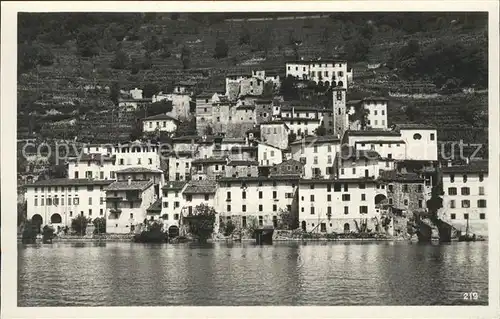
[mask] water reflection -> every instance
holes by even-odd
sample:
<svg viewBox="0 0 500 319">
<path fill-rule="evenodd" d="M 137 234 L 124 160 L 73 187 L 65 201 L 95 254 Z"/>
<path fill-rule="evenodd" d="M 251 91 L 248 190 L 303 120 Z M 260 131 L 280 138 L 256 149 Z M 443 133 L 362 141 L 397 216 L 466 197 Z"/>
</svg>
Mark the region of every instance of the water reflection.
<svg viewBox="0 0 500 319">
<path fill-rule="evenodd" d="M 157 244 L 105 243 L 101 242 L 42 245 L 18 245 L 19 289 L 18 296 L 19 306 L 124 306 L 209 305 L 409 305 L 464 304 L 461 293 L 465 291 L 478 291 L 481 298 L 473 304 L 487 304 L 488 271 L 487 243 L 454 243 L 446 245 L 425 245 L 406 243 L 348 243 L 291 243 L 266 246 L 242 243 L 213 243 Z"/>
</svg>

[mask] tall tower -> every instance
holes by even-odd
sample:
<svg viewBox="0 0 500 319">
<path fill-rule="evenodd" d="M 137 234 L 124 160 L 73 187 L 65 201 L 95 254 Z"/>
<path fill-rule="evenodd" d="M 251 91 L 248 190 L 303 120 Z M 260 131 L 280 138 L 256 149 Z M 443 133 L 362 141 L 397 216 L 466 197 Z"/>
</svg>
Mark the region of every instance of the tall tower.
<svg viewBox="0 0 500 319">
<path fill-rule="evenodd" d="M 333 94 L 332 98 L 333 110 L 332 114 L 333 118 L 333 126 L 334 134 L 339 136 L 341 139 L 344 133 L 348 129 L 349 125 L 348 115 L 347 111 L 346 102 L 346 89 L 341 87 L 337 87 L 332 89 L 332 94 Z"/>
</svg>

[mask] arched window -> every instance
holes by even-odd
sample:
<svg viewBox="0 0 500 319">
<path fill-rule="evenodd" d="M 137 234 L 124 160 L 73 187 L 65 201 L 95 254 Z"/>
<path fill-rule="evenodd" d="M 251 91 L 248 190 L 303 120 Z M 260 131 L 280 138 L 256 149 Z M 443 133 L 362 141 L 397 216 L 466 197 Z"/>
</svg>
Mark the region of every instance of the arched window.
<svg viewBox="0 0 500 319">
<path fill-rule="evenodd" d="M 417 133 L 416 132 L 413 136 L 413 139 L 416 140 L 420 140 L 422 138 L 421 134 Z"/>
</svg>

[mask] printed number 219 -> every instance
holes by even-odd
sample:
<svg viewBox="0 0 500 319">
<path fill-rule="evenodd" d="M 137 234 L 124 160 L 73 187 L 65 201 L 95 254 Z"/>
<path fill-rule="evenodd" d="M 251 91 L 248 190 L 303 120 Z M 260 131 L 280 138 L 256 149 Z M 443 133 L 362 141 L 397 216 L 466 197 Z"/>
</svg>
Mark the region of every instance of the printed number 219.
<svg viewBox="0 0 500 319">
<path fill-rule="evenodd" d="M 478 300 L 478 296 L 479 296 L 477 292 L 466 292 L 468 293 L 463 293 L 463 299 L 466 300 Z"/>
</svg>

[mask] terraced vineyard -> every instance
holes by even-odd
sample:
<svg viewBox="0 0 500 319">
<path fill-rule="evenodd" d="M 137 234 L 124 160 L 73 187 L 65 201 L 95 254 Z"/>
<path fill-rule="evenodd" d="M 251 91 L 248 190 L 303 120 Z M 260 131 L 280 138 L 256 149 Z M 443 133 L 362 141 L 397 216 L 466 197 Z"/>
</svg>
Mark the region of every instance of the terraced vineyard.
<svg viewBox="0 0 500 319">
<path fill-rule="evenodd" d="M 367 16 L 359 20 L 325 14 L 320 17 L 307 17 L 300 19 L 278 19 L 249 21 L 216 19 L 208 23 L 202 20 L 211 17 L 195 18 L 182 14 L 175 20 L 169 15 L 141 16 L 134 28 L 135 39 L 125 38 L 117 44 L 132 59 L 142 59 L 146 52 L 143 42 L 154 36 L 169 43 L 166 49 L 170 56 L 162 55 L 161 50 L 151 51 L 152 67 L 133 75 L 129 66 L 119 70 L 110 67 L 115 57 L 115 51 L 100 47 L 98 56 L 83 59 L 78 53 L 77 34 L 69 36 L 63 44 L 54 44 L 39 36 L 35 37 L 34 43 L 44 45 L 54 56 L 52 65 L 40 65 L 18 76 L 19 110 L 26 116 L 31 113 L 40 128 L 44 122 L 52 121 L 52 117 L 42 116 L 44 112 L 54 109 L 78 121 L 79 134 L 89 139 L 101 137 L 124 138 L 129 133 L 131 118 L 118 126 L 116 135 L 109 135 L 109 126 L 118 122 L 104 121 L 97 127 L 90 127 L 87 120 L 81 117 L 88 109 L 97 112 L 113 108 L 108 89 L 117 81 L 122 89 L 142 87 L 148 83 L 155 83 L 164 91 L 172 83 L 182 80 L 192 79 L 198 82 L 198 90 L 211 90 L 224 91 L 224 76 L 233 73 L 249 73 L 252 69 L 261 68 L 284 71 L 284 62 L 295 58 L 296 53 L 302 57 L 330 57 L 335 54 L 347 53 L 346 59 L 353 62 L 355 89 L 368 95 L 404 92 L 422 87 L 431 92 L 436 89 L 429 86 L 429 79 L 423 78 L 393 80 L 395 71 L 387 68 L 368 69 L 368 64 L 382 64 L 388 62 L 392 51 L 402 48 L 412 39 L 417 39 L 422 47 L 430 45 L 439 40 L 452 40 L 472 46 L 485 31 L 481 24 L 450 23 L 463 17 L 451 14 L 443 15 L 439 26 L 429 30 L 411 31 L 392 26 L 388 18 Z M 400 106 L 413 105 L 419 108 L 421 116 L 414 121 L 432 122 L 440 127 L 439 138 L 445 140 L 466 130 L 471 124 L 463 121 L 457 110 L 462 103 L 476 104 L 482 111 L 487 110 L 487 103 L 479 96 L 473 96 L 470 101 L 465 96 L 453 98 L 451 103 L 444 103 L 439 99 L 422 100 L 394 98 L 389 107 L 389 122 L 395 123 L 409 120 Z M 350 48 L 368 24 L 372 32 L 367 55 L 361 60 L 355 62 Z M 219 59 L 213 57 L 215 44 L 218 39 L 223 39 L 229 48 L 228 57 Z M 183 47 L 190 50 L 190 69 L 183 69 L 181 54 Z M 102 33 L 111 25 L 106 21 L 101 24 L 95 23 L 89 26 Z M 484 135 L 484 123 L 479 123 L 476 135 L 467 138 L 474 139 Z M 28 130 L 23 120 L 19 120 L 18 129 L 25 135 Z M 88 89 L 89 86 L 98 86 L 102 89 L 97 94 Z M 242 41 L 243 34 L 248 34 L 248 41 Z M 77 108 L 83 108 L 81 112 L 73 113 Z M 428 25 L 424 18 L 422 25 Z M 295 53 L 294 45 L 299 44 Z"/>
</svg>

